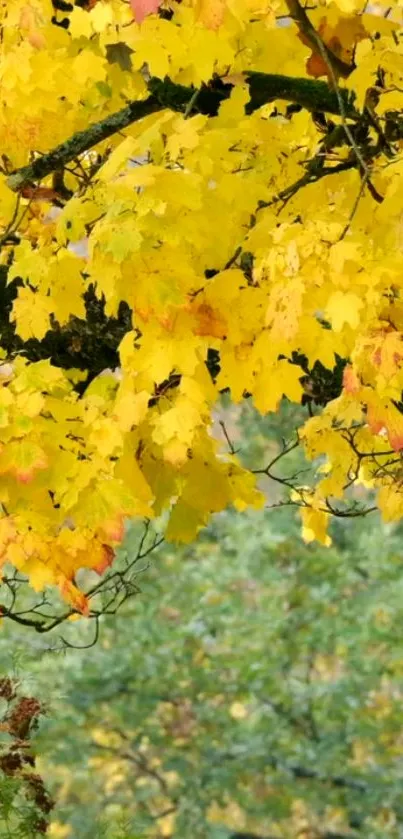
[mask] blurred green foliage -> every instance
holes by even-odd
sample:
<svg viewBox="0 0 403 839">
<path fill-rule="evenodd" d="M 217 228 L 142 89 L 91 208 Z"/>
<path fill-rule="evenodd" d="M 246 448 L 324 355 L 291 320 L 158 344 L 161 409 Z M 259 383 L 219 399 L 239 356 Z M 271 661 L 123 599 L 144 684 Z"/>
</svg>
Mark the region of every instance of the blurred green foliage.
<svg viewBox="0 0 403 839">
<path fill-rule="evenodd" d="M 57 802 L 49 835 L 55 839 L 163 839 L 221 839 L 238 834 L 285 839 L 398 839 L 403 836 L 403 651 L 401 629 L 403 616 L 402 527 L 385 527 L 377 517 L 332 522 L 333 547 L 302 544 L 298 516 L 292 506 L 251 513 L 221 513 L 193 545 L 179 548 L 168 544 L 150 557 L 150 566 L 141 574 L 141 594 L 126 603 L 117 616 L 101 618 L 99 642 L 86 649 L 62 649 L 58 633 L 40 638 L 6 624 L 0 636 L 1 671 L 15 673 L 49 708 L 34 740 L 42 774 Z M 285 409 L 280 424 L 259 419 L 247 404 L 236 421 L 224 405 L 225 427 L 235 446 L 242 440 L 243 456 L 257 468 L 277 452 L 292 425 Z M 85 620 L 63 627 L 63 635 L 70 644 L 85 645 L 93 636 Z M 129 527 L 123 550 L 129 556 L 137 551 L 139 526 Z M 268 504 L 279 502 L 279 488 L 270 481 L 267 486 Z M 303 469 L 296 452 L 278 469 Z"/>
</svg>

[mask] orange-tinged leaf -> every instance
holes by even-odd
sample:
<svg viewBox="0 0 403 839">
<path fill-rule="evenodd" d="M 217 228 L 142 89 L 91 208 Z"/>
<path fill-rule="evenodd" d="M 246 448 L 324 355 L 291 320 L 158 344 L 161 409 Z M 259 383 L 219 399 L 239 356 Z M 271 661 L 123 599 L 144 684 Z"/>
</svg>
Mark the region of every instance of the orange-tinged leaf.
<svg viewBox="0 0 403 839">
<path fill-rule="evenodd" d="M 225 338 L 228 326 L 226 320 L 220 312 L 207 303 L 205 301 L 195 308 L 196 322 L 197 325 L 194 333 L 201 336 L 210 336 L 220 338 Z"/>
<path fill-rule="evenodd" d="M 403 449 L 403 416 L 394 405 L 390 405 L 387 411 L 385 426 L 387 430 L 388 436 L 391 446 L 395 451 L 399 451 Z"/>
<path fill-rule="evenodd" d="M 343 387 L 348 394 L 356 394 L 360 390 L 361 384 L 359 378 L 357 374 L 351 365 L 347 365 L 344 369 L 343 374 Z"/>
<path fill-rule="evenodd" d="M 19 24 L 22 31 L 31 45 L 37 49 L 42 49 L 46 44 L 46 40 L 38 25 L 39 22 L 37 16 L 36 10 L 30 5 L 28 4 L 23 6 L 21 10 Z"/>
<path fill-rule="evenodd" d="M 384 376 L 388 379 L 392 377 L 400 367 L 403 361 L 403 344 L 401 332 L 391 331 L 381 333 L 375 341 L 375 346 L 372 355 L 373 362 L 380 370 Z"/>
<path fill-rule="evenodd" d="M 385 427 L 385 410 L 383 406 L 375 404 L 369 404 L 367 411 L 367 416 L 369 427 L 374 434 L 379 434 Z"/>
<path fill-rule="evenodd" d="M 29 186 L 25 186 L 20 190 L 20 194 L 25 198 L 31 201 L 50 201 L 61 200 L 61 195 L 57 191 L 52 188 L 42 187 Z"/>
<path fill-rule="evenodd" d="M 328 75 L 329 71 L 328 65 L 320 54 L 313 52 L 307 60 L 306 65 L 306 70 L 308 75 L 314 78 L 319 78 L 323 76 Z"/>
<path fill-rule="evenodd" d="M 196 5 L 196 15 L 198 20 L 208 29 L 217 30 L 221 27 L 224 19 L 226 8 L 226 0 L 197 0 Z"/>
<path fill-rule="evenodd" d="M 385 405 L 377 403 L 375 398 L 372 404 L 368 405 L 367 414 L 368 424 L 371 430 L 375 434 L 386 433 L 391 446 L 395 451 L 399 451 L 403 449 L 403 414 L 391 403 Z"/>
<path fill-rule="evenodd" d="M 119 543 L 123 539 L 124 533 L 124 519 L 123 515 L 119 515 L 115 517 L 105 521 L 99 526 L 98 530 L 101 535 L 105 538 L 109 539 L 113 542 Z"/>
<path fill-rule="evenodd" d="M 352 15 L 344 16 L 339 13 L 335 20 L 322 19 L 315 27 L 323 42 L 336 57 L 340 59 L 347 65 L 353 67 L 354 49 L 357 44 L 368 36 L 359 15 Z M 330 72 L 328 64 L 324 59 L 318 47 L 314 49 L 306 64 L 307 73 L 313 77 L 328 76 Z M 303 43 L 312 49 L 312 43 L 301 31 L 298 36 Z"/>
<path fill-rule="evenodd" d="M 72 582 L 65 577 L 61 577 L 59 583 L 59 587 L 63 598 L 78 612 L 84 616 L 89 616 L 89 603 L 87 598 L 84 593 L 79 590 Z"/>
<path fill-rule="evenodd" d="M 103 557 L 100 562 L 93 566 L 92 567 L 95 572 L 101 576 L 105 572 L 107 568 L 111 566 L 113 562 L 115 557 L 115 553 L 113 549 L 108 545 L 104 544 L 102 545 L 103 553 Z"/>
<path fill-rule="evenodd" d="M 153 516 L 149 502 L 152 496 L 146 481 L 134 459 L 133 467 L 135 471 L 132 486 L 128 475 L 128 480 L 124 481 L 121 469 L 117 468 L 117 473 L 120 477 L 112 478 L 98 479 L 81 493 L 78 504 L 71 512 L 78 527 L 87 527 L 101 536 L 103 541 L 119 542 L 124 535 L 124 518 L 139 515 Z M 117 464 L 119 466 L 125 467 L 125 462 Z"/>
<path fill-rule="evenodd" d="M 26 439 L 13 441 L 9 442 L 4 450 L 0 459 L 0 473 L 9 473 L 15 476 L 16 479 L 22 483 L 29 483 L 33 478 L 37 470 L 42 470 L 47 468 L 48 464 L 48 459 L 42 448 L 36 443 L 27 438 Z"/>
</svg>

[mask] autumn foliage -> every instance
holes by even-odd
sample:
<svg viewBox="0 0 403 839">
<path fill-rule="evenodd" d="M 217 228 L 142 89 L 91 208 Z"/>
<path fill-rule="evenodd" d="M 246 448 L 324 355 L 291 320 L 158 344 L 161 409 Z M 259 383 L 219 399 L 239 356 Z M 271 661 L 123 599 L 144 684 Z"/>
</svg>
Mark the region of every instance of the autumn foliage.
<svg viewBox="0 0 403 839">
<path fill-rule="evenodd" d="M 44 713 L 44 709 L 39 701 L 33 696 L 21 696 L 21 689 L 18 681 L 4 676 L 0 681 L 0 701 L 6 707 L 0 722 L 0 731 L 8 737 L 8 742 L 0 744 L 0 770 L 6 778 L 11 779 L 19 786 L 19 791 L 25 800 L 31 803 L 33 811 L 32 828 L 38 836 L 47 833 L 49 814 L 54 804 L 45 787 L 42 777 L 36 770 L 36 756 L 30 740 L 31 736 L 37 725 L 39 717 Z M 3 800 L 5 800 L 3 787 Z"/>
<path fill-rule="evenodd" d="M 235 403 L 249 396 L 262 414 L 276 411 L 282 398 L 306 406 L 306 422 L 296 431 L 308 458 L 320 460 L 313 486 L 292 485 L 290 500 L 301 508 L 304 538 L 329 542 L 327 527 L 330 515 L 356 513 L 354 491 L 370 490 L 387 521 L 402 517 L 403 383 L 402 225 L 403 165 L 403 5 L 380 2 L 364 11 L 361 0 L 319 1 L 307 10 L 296 0 L 104 0 L 70 3 L 45 0 L 12 0 L 1 6 L 0 119 L 2 170 L 0 185 L 1 258 L 5 279 L 2 293 L 0 391 L 0 542 L 2 559 L 28 576 L 34 589 L 56 584 L 75 610 L 87 613 L 88 603 L 74 581 L 77 570 L 86 566 L 102 574 L 111 563 L 128 517 L 152 518 L 167 511 L 166 538 L 175 541 L 191 541 L 214 513 L 231 505 L 240 510 L 266 503 L 253 474 L 211 434 L 212 413 L 220 392 L 228 389 Z"/>
</svg>

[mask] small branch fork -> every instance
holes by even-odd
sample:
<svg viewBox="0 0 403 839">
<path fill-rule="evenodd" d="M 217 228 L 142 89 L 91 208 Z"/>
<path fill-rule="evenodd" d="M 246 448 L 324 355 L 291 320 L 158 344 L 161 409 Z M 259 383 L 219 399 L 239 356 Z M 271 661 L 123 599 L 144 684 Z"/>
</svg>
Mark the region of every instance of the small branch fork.
<svg viewBox="0 0 403 839">
<path fill-rule="evenodd" d="M 136 581 L 138 576 L 149 566 L 137 567 L 140 562 L 146 559 L 157 550 L 164 540 L 150 531 L 150 522 L 146 521 L 135 555 L 124 559 L 124 567 L 120 570 L 112 569 L 102 577 L 100 581 L 91 587 L 84 593 L 88 601 L 93 604 L 87 619 L 94 621 L 94 636 L 90 643 L 80 646 L 80 649 L 91 647 L 97 642 L 99 635 L 99 621 L 102 616 L 116 614 L 125 601 L 139 593 L 140 589 Z M 0 617 L 9 619 L 22 626 L 31 628 L 40 634 L 46 633 L 67 622 L 73 615 L 80 615 L 79 611 L 73 607 L 57 612 L 46 591 L 34 605 L 22 609 L 18 608 L 18 591 L 26 586 L 27 579 L 16 571 L 9 576 L 3 576 L 2 583 L 8 593 L 5 602 L 0 605 Z M 62 649 L 77 646 L 62 637 Z"/>
<path fill-rule="evenodd" d="M 312 506 L 306 496 L 306 491 L 299 484 L 300 476 L 310 471 L 309 467 L 304 469 L 299 469 L 291 475 L 283 476 L 273 471 L 273 467 L 280 463 L 282 459 L 298 448 L 300 444 L 298 436 L 294 441 L 288 442 L 283 439 L 281 449 L 264 468 L 250 470 L 256 476 L 263 475 L 281 485 L 299 497 L 294 499 L 287 498 L 267 506 L 271 509 L 288 506 L 311 509 Z M 354 499 L 341 508 L 335 506 L 331 498 L 327 497 L 323 501 L 323 505 L 316 509 L 335 518 L 353 518 L 364 517 L 378 509 L 376 505 L 364 506 Z M 357 468 L 353 476 L 346 485 L 345 489 L 349 488 L 357 478 L 360 463 L 363 457 L 375 457 L 376 453 L 361 453 L 354 446 L 353 437 L 347 433 L 346 439 L 350 443 L 357 456 Z M 381 454 L 389 455 L 389 451 Z"/>
</svg>

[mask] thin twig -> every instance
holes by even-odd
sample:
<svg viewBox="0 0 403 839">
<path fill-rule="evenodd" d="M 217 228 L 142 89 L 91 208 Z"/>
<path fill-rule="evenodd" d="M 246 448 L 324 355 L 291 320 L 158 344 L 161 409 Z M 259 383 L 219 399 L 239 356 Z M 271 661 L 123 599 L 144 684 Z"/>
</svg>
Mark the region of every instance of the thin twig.
<svg viewBox="0 0 403 839">
<path fill-rule="evenodd" d="M 345 237 L 350 227 L 358 208 L 360 201 L 365 189 L 368 179 L 368 172 L 363 174 L 361 179 L 360 188 L 357 195 L 350 213 L 348 221 L 343 229 L 338 241 L 342 241 Z"/>
</svg>

